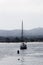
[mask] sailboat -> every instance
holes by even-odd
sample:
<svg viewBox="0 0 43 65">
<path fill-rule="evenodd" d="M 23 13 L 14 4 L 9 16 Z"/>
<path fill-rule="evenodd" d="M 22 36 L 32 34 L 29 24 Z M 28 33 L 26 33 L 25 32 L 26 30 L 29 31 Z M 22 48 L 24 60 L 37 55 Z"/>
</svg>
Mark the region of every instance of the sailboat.
<svg viewBox="0 0 43 65">
<path fill-rule="evenodd" d="M 22 34 L 21 38 L 22 40 L 22 44 L 20 45 L 20 49 L 23 50 L 27 49 L 27 45 L 25 43 L 23 39 L 23 20 L 22 23 Z"/>
</svg>

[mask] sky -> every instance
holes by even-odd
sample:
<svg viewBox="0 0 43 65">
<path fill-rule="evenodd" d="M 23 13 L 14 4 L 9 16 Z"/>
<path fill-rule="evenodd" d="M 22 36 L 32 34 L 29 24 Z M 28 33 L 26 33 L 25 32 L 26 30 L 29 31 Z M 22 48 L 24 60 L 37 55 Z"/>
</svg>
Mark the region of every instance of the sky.
<svg viewBox="0 0 43 65">
<path fill-rule="evenodd" d="M 24 29 L 25 29 L 29 30 L 34 28 L 41 27 L 43 28 L 43 0 L 0 0 L 0 30 L 8 30 L 21 29 L 22 20 L 23 20 L 23 24 L 24 26 L 23 25 Z"/>
</svg>

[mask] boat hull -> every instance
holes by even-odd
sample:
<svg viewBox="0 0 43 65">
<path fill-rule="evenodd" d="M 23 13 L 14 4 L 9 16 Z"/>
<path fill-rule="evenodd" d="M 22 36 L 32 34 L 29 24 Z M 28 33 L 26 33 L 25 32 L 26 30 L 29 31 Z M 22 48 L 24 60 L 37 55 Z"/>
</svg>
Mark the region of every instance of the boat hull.
<svg viewBox="0 0 43 65">
<path fill-rule="evenodd" d="M 21 44 L 20 49 L 23 50 L 27 49 L 27 45 L 25 44 L 23 45 L 22 46 Z"/>
</svg>

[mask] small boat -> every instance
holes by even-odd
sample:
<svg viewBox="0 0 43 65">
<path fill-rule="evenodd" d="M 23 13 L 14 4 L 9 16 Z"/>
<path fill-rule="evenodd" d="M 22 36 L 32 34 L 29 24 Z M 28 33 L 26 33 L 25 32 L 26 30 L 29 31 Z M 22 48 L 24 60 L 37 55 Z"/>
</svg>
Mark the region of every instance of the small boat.
<svg viewBox="0 0 43 65">
<path fill-rule="evenodd" d="M 23 42 L 23 20 L 22 22 L 22 36 L 21 40 L 22 38 L 22 43 L 20 47 L 21 50 L 23 50 L 27 49 L 27 45 Z"/>
<path fill-rule="evenodd" d="M 22 44 L 20 47 L 21 50 L 27 49 L 27 45 L 23 43 Z"/>
</svg>

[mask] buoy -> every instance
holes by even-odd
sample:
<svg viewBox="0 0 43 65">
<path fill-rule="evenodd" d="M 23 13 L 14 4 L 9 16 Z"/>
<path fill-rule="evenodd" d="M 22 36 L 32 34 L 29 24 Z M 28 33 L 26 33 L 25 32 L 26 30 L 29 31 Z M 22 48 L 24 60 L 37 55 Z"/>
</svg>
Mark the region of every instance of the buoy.
<svg viewBox="0 0 43 65">
<path fill-rule="evenodd" d="M 18 49 L 17 52 L 18 55 L 20 53 Z"/>
</svg>

